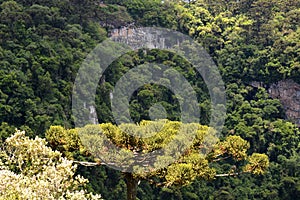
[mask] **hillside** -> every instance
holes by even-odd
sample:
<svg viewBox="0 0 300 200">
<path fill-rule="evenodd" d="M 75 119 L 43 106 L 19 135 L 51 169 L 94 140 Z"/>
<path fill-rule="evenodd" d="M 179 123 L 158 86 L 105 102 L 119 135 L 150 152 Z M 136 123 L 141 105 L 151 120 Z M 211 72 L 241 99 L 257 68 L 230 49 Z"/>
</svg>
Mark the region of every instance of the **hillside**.
<svg viewBox="0 0 300 200">
<path fill-rule="evenodd" d="M 25 131 L 30 138 L 40 137 L 46 138 L 50 147 L 59 151 L 69 159 L 81 162 L 96 162 L 93 157 L 81 144 L 72 131 L 76 126 L 77 115 L 72 111 L 74 87 L 78 73 L 88 55 L 99 45 L 111 36 L 127 35 L 141 27 L 161 27 L 182 33 L 201 46 L 214 62 L 224 83 L 226 100 L 226 117 L 224 126 L 220 132 L 222 141 L 231 136 L 239 136 L 249 143 L 248 156 L 257 153 L 267 155 L 270 162 L 266 172 L 257 175 L 241 173 L 209 179 L 196 178 L 188 184 L 163 186 L 153 183 L 162 177 L 154 177 L 153 181 L 141 180 L 137 190 L 137 199 L 273 199 L 300 199 L 300 134 L 299 129 L 300 109 L 299 105 L 300 83 L 300 2 L 296 0 L 193 0 L 189 1 L 171 0 L 106 0 L 102 1 L 90 0 L 54 0 L 50 1 L 36 0 L 26 1 L 18 0 L 12 1 L 0 0 L 0 130 L 1 144 L 18 129 Z M 200 116 L 199 121 L 202 125 L 210 126 L 210 120 L 216 116 L 212 111 L 210 86 L 206 86 L 207 79 L 214 80 L 215 76 L 203 77 L 188 60 L 166 49 L 152 48 L 146 48 L 127 52 L 113 61 L 106 70 L 96 86 L 95 105 L 89 104 L 93 118 L 104 124 L 118 122 L 112 112 L 112 93 L 121 78 L 134 68 L 151 63 L 167 65 L 175 70 L 168 72 L 173 78 L 176 70 L 191 85 L 197 98 L 197 107 Z M 189 99 L 185 95 L 180 98 L 173 91 L 162 85 L 147 83 L 135 90 L 129 100 L 129 110 L 132 120 L 137 123 L 152 119 L 148 111 L 153 108 L 159 117 L 174 121 L 181 121 L 180 99 Z M 104 200 L 126 199 L 126 182 L 122 173 L 105 166 L 85 166 L 79 164 L 76 174 L 80 174 L 89 180 L 87 191 L 100 194 Z M 237 161 L 233 159 L 225 159 L 220 162 L 212 162 L 208 165 L 215 169 L 219 175 L 243 167 L 247 161 Z M 51 126 L 61 127 L 61 135 L 50 136 Z M 112 50 L 106 55 L 115 55 L 114 46 L 110 46 Z M 165 116 L 159 116 L 161 110 L 167 111 Z M 222 96 L 222 91 L 213 90 L 217 95 Z M 145 77 L 149 75 L 151 70 L 144 70 Z M 90 73 L 82 77 L 89 81 Z M 88 94 L 83 93 L 91 84 L 82 89 L 83 96 Z M 135 74 L 130 80 L 139 80 Z M 152 33 L 144 33 L 143 37 Z M 158 65 L 152 66 L 157 70 Z"/>
</svg>

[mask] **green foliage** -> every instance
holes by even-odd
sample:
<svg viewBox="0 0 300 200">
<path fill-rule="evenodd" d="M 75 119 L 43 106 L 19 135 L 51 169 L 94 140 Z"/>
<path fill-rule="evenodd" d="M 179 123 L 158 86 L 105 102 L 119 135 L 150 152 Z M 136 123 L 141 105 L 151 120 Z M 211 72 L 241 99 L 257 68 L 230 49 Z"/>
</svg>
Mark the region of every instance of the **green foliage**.
<svg viewBox="0 0 300 200">
<path fill-rule="evenodd" d="M 64 153 L 62 154 L 68 158 L 72 158 L 77 154 L 84 154 L 85 150 L 80 141 L 80 139 L 78 135 L 77 130 L 74 129 L 70 130 L 65 130 L 63 127 L 59 126 L 51 126 L 46 132 L 45 136 L 50 146 L 54 147 L 54 149 Z"/>
<path fill-rule="evenodd" d="M 127 12 L 126 8 L 122 6 L 114 5 L 104 5 L 103 3 L 103 5 L 99 7 L 97 13 L 97 17 L 101 22 L 102 26 L 106 28 L 121 28 L 119 27 L 130 25 L 128 24 L 132 23 L 132 19 L 130 15 Z"/>
<path fill-rule="evenodd" d="M 75 22 L 73 18 L 67 18 L 67 1 L 51 1 L 47 2 L 41 1 L 28 2 L 22 1 L 4 1 L 0 7 L 1 16 L 0 19 L 0 64 L 1 68 L 0 75 L 1 98 L 0 109 L 0 123 L 5 122 L 12 126 L 20 127 L 26 125 L 29 134 L 34 132 L 42 136 L 46 129 L 51 125 L 63 125 L 70 128 L 72 123 L 71 119 L 70 102 L 71 88 L 81 61 L 90 49 L 98 42 L 104 39 L 106 33 L 98 24 L 91 20 L 86 16 Z M 80 7 L 76 4 L 70 4 L 69 10 L 75 9 L 79 10 L 78 14 L 88 7 Z"/>
<path fill-rule="evenodd" d="M 81 63 L 89 51 L 98 43 L 105 39 L 111 29 L 134 23 L 138 26 L 161 26 L 174 29 L 188 34 L 204 46 L 218 66 L 226 85 L 227 95 L 227 117 L 221 140 L 207 159 L 209 164 L 192 151 L 178 163 L 170 166 L 169 172 L 163 175 L 168 178 L 151 177 L 156 181 L 173 183 L 167 188 L 160 189 L 142 181 L 138 191 L 138 198 L 143 199 L 294 199 L 300 198 L 299 185 L 299 128 L 285 119 L 284 109 L 278 100 L 269 98 L 267 91 L 271 84 L 283 79 L 292 79 L 299 83 L 299 39 L 300 5 L 298 0 L 229 0 L 223 1 L 197 0 L 193 1 L 165 0 L 105 0 L 103 4 L 93 0 L 55 0 L 51 1 L 39 0 L 30 1 L 18 0 L 0 0 L 0 135 L 2 143 L 12 133 L 15 127 L 25 130 L 29 137 L 46 135 L 49 145 L 62 152 L 64 156 L 82 161 L 92 161 L 93 159 L 79 141 L 76 129 L 68 130 L 73 127 L 71 108 L 71 95 L 73 83 Z M 109 95 L 118 79 L 131 69 L 143 63 L 160 63 L 168 65 L 180 72 L 189 82 L 196 92 L 201 112 L 201 124 L 209 124 L 210 114 L 210 101 L 207 89 L 199 74 L 183 59 L 167 51 L 153 50 L 142 50 L 124 55 L 111 65 L 107 71 L 104 79 L 97 89 L 96 104 L 98 118 L 109 137 L 121 147 L 125 148 L 124 155 L 141 148 L 150 151 L 161 147 L 168 142 L 168 135 L 158 134 L 155 141 L 142 141 L 124 134 L 112 124 L 114 120 L 111 112 Z M 135 122 L 139 123 L 150 118 L 148 109 L 159 102 L 166 111 L 168 120 L 180 120 L 180 110 L 175 96 L 166 88 L 149 84 L 138 89 L 130 101 L 130 113 Z M 101 192 L 106 199 L 125 199 L 125 184 L 120 173 L 101 167 L 90 168 L 79 166 L 78 173 L 87 175 L 91 182 L 87 190 Z M 234 174 L 249 170 L 260 176 L 221 177 L 210 181 L 198 180 L 195 175 L 209 179 L 214 172 L 209 171 L 207 167 L 215 169 L 216 174 Z M 197 149 L 201 144 L 202 135 L 200 133 L 192 148 Z M 264 87 L 257 88 L 250 86 L 253 81 L 261 82 Z M 129 130 L 134 128 L 130 125 L 122 125 Z M 177 187 L 176 183 L 186 185 L 182 188 Z M 109 135 L 108 131 L 115 131 L 116 135 Z M 269 155 L 269 163 L 263 154 Z M 268 164 L 268 170 L 261 174 Z M 192 160 L 201 160 L 197 164 Z M 94 126 L 86 129 L 92 131 Z M 262 167 L 257 169 L 258 162 Z M 12 200 L 18 198 L 11 195 Z"/>
<path fill-rule="evenodd" d="M 269 160 L 267 156 L 267 155 L 255 153 L 254 154 L 250 156 L 249 160 L 249 164 L 246 165 L 245 168 L 246 171 L 250 171 L 254 174 L 262 174 L 266 172 L 264 171 L 268 168 L 269 164 Z"/>
<path fill-rule="evenodd" d="M 216 156 L 220 155 L 227 154 L 231 156 L 235 159 L 238 160 L 242 160 L 246 158 L 247 156 L 246 152 L 249 148 L 250 147 L 249 143 L 238 136 L 228 136 L 225 141 L 222 142 L 217 145 L 218 147 L 215 152 Z"/>
<path fill-rule="evenodd" d="M 147 64 L 151 65 L 151 69 L 144 69 L 145 73 L 140 76 L 141 80 L 149 78 L 149 74 L 155 74 L 154 68 L 159 73 L 161 73 L 162 67 L 158 64 L 162 64 L 174 68 L 172 69 L 164 70 L 165 76 L 175 76 L 179 72 L 195 89 L 196 95 L 200 102 L 209 101 L 209 95 L 208 90 L 199 72 L 192 67 L 193 66 L 180 56 L 176 55 L 172 52 L 154 49 L 151 50 L 147 49 L 143 49 L 136 52 L 131 52 L 120 57 L 110 65 L 104 74 L 105 79 L 105 83 L 101 84 L 97 87 L 96 106 L 99 123 L 108 122 L 114 122 L 110 106 L 110 94 L 119 79 L 131 69 L 140 65 Z M 148 110 L 154 105 L 158 103 L 165 109 L 167 114 L 166 118 L 170 120 L 180 121 L 181 113 L 178 98 L 171 90 L 158 84 L 146 84 L 135 91 L 130 100 L 130 113 L 133 120 L 138 123 L 143 120 L 149 120 L 150 118 Z M 203 103 L 201 113 L 201 124 L 208 124 L 210 113 L 208 106 Z M 171 81 L 166 78 L 159 78 L 158 82 Z M 136 77 L 132 77 L 132 81 L 138 78 Z M 176 80 L 173 80 L 172 84 L 176 84 Z M 196 79 L 193 77 L 199 77 Z"/>
</svg>

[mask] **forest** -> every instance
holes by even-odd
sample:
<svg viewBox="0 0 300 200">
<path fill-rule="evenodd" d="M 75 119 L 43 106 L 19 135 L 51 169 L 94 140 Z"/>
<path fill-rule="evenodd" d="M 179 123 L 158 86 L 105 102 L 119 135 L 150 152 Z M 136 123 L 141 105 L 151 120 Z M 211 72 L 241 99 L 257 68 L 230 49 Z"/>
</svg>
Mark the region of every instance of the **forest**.
<svg viewBox="0 0 300 200">
<path fill-rule="evenodd" d="M 141 200 L 164 199 L 176 200 L 211 199 L 252 199 L 293 200 L 300 199 L 300 122 L 288 117 L 284 103 L 280 99 L 272 98 L 268 88 L 281 81 L 290 80 L 300 85 L 300 0 L 106 0 L 0 0 L 0 199 L 70 199 Z M 209 126 L 213 115 L 210 89 L 201 75 L 186 59 L 167 50 L 153 49 L 141 49 L 128 52 L 111 63 L 96 87 L 95 107 L 98 123 L 77 127 L 72 105 L 72 100 L 76 78 L 82 64 L 93 49 L 111 36 L 113 32 L 126 27 L 160 27 L 185 34 L 202 47 L 213 60 L 224 82 L 226 101 L 226 117 L 221 131 Z M 170 76 L 176 71 L 189 82 L 195 92 L 200 117 L 197 123 L 181 123 L 180 99 L 169 89 L 157 84 L 146 84 L 134 91 L 129 101 L 129 110 L 133 123 L 124 123 L 117 125 L 111 104 L 111 92 L 123 76 L 132 69 L 147 63 L 156 63 L 170 66 L 175 71 L 169 71 Z M 163 148 L 172 155 L 177 155 L 176 160 L 169 156 L 158 156 L 154 163 L 149 159 L 135 157 L 144 153 L 157 152 Z M 166 111 L 166 118 L 153 121 L 148 112 L 153 108 Z M 215 143 L 204 156 L 200 152 L 206 147 L 205 138 L 208 134 Z M 120 149 L 120 154 L 110 157 L 114 152 L 105 146 L 107 138 Z M 190 146 L 179 155 L 173 149 L 187 142 Z M 146 173 L 135 166 L 140 162 L 151 166 Z M 195 132 L 194 138 L 183 138 L 180 132 L 188 133 Z M 146 138 L 137 136 L 150 133 L 157 133 Z M 108 161 L 122 168 L 116 170 Z M 132 133 L 127 135 L 124 130 Z"/>
</svg>

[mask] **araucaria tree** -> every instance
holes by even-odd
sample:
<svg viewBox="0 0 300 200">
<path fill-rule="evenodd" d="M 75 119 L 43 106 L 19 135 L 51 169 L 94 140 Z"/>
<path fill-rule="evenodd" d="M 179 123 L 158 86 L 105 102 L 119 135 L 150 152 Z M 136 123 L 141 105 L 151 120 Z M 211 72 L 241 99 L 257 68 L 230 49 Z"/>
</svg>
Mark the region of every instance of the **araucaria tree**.
<svg viewBox="0 0 300 200">
<path fill-rule="evenodd" d="M 68 147 L 73 143 L 69 133 L 72 133 L 73 141 L 78 141 L 79 136 L 81 141 L 89 152 L 94 156 L 96 161 L 94 165 L 103 165 L 109 166 L 123 171 L 127 187 L 127 200 L 136 200 L 138 181 L 145 180 L 158 186 L 170 187 L 171 186 L 182 186 L 190 184 L 196 179 L 200 179 L 211 180 L 217 177 L 230 176 L 237 176 L 244 173 L 263 174 L 266 170 L 269 164 L 268 156 L 264 154 L 254 153 L 251 155 L 247 155 L 247 151 L 250 147 L 249 143 L 240 137 L 233 135 L 229 136 L 222 141 L 218 141 L 215 132 L 212 128 L 195 123 L 185 124 L 176 121 L 162 120 L 157 121 L 142 121 L 138 124 L 122 124 L 119 126 L 108 123 L 97 125 L 88 125 L 82 128 L 67 130 L 61 127 L 53 126 L 47 131 L 46 136 L 51 144 L 59 144 L 61 140 L 65 142 L 64 147 Z M 231 169 L 227 172 L 220 173 L 213 165 L 218 162 L 225 162 L 226 159 L 232 165 Z M 117 148 L 106 148 L 108 140 Z M 180 145 L 186 145 L 189 139 L 190 145 L 182 151 Z M 189 135 L 189 131 L 194 131 L 195 135 L 191 139 Z M 81 162 L 81 164 L 88 165 L 93 165 L 92 163 Z M 78 137 L 74 137 L 75 132 L 78 132 Z M 210 149 L 211 141 L 215 143 Z M 154 153 L 163 149 L 158 155 Z M 138 136 L 148 136 L 150 137 L 135 137 Z M 175 152 L 176 149 L 180 149 L 181 151 Z M 204 154 L 203 151 L 210 151 Z M 183 130 L 184 134 L 180 134 Z"/>
</svg>

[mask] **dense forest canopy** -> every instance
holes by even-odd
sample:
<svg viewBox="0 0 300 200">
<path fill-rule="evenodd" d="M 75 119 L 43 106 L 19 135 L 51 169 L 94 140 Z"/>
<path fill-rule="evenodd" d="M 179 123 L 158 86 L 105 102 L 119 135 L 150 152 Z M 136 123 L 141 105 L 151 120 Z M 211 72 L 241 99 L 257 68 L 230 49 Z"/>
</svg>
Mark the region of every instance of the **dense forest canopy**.
<svg viewBox="0 0 300 200">
<path fill-rule="evenodd" d="M 218 174 L 233 174 L 233 176 L 214 177 L 207 180 L 187 173 L 192 165 L 179 165 L 183 168 L 170 167 L 173 175 L 145 177 L 139 182 L 136 193 L 139 199 L 300 199 L 300 134 L 298 126 L 286 117 L 285 108 L 278 99 L 272 99 L 268 93 L 268 87 L 282 80 L 292 80 L 300 84 L 300 2 L 296 0 L 192 0 L 188 1 L 172 0 L 54 0 L 50 1 L 40 0 L 0 0 L 0 108 L 1 178 L 8 170 L 15 177 L 33 181 L 32 174 L 21 173 L 6 139 L 23 141 L 25 146 L 38 141 L 40 147 L 52 155 L 50 148 L 61 152 L 55 154 L 58 163 L 62 164 L 63 157 L 81 163 L 96 163 L 95 167 L 78 164 L 76 171 L 67 160 L 67 169 L 72 168 L 66 176 L 71 183 L 71 176 L 79 175 L 89 180 L 81 195 L 101 194 L 103 199 L 126 199 L 126 185 L 129 176 L 102 165 L 81 142 L 76 131 L 72 111 L 72 91 L 78 70 L 86 57 L 97 45 L 110 36 L 112 31 L 124 27 L 143 27 L 148 26 L 169 28 L 188 35 L 204 47 L 218 67 L 226 87 L 227 109 L 225 124 L 221 134 L 220 143 L 226 146 L 230 140 L 237 140 L 245 145 L 245 158 L 237 162 L 234 158 L 223 159 L 207 157 L 211 162 L 205 166 L 214 170 Z M 182 74 L 194 88 L 198 99 L 202 126 L 208 125 L 211 115 L 211 104 L 209 92 L 202 79 L 188 62 L 170 52 L 156 49 L 146 49 L 127 53 L 112 63 L 105 73 L 105 81 L 98 83 L 96 100 L 97 120 L 104 126 L 114 127 L 114 119 L 111 112 L 110 93 L 119 79 L 127 72 L 140 64 L 157 62 L 169 65 Z M 130 101 L 130 115 L 136 123 L 151 119 L 148 113 L 149 108 L 159 102 L 167 112 L 167 120 L 180 121 L 180 111 L 176 97 L 170 90 L 155 84 L 148 84 L 136 90 Z M 268 162 L 257 155 L 267 155 L 269 167 L 262 173 L 246 174 L 235 174 L 237 170 L 250 163 L 254 163 L 257 158 Z M 162 180 L 167 180 L 183 184 L 155 184 Z M 16 128 L 25 131 L 28 138 L 19 132 L 13 136 Z M 0 184 L 0 195 L 4 194 L 7 188 Z M 46 138 L 48 146 L 38 138 L 34 140 L 36 136 Z M 258 82 L 265 87 L 254 87 L 252 82 Z M 78 189 L 76 184 L 70 194 Z M 12 163 L 4 163 L 9 157 Z M 115 143 L 122 141 L 121 135 Z M 128 146 L 119 145 L 132 151 Z M 199 172 L 206 167 L 201 165 Z M 200 166 L 201 162 L 193 163 Z M 220 146 L 215 151 L 220 151 Z"/>
</svg>

